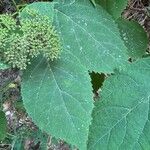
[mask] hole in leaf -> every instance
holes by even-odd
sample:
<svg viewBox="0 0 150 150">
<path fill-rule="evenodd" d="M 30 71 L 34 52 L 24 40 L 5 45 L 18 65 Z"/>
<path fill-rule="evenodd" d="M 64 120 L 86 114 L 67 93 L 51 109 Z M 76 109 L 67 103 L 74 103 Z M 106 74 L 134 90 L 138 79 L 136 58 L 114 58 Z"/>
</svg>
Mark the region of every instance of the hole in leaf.
<svg viewBox="0 0 150 150">
<path fill-rule="evenodd" d="M 99 99 L 99 92 L 98 91 L 102 86 L 106 76 L 104 73 L 100 73 L 96 72 L 96 73 L 93 71 L 89 73 L 90 77 L 91 77 L 91 81 L 94 95 L 94 99 L 95 101 L 98 97 Z"/>
<path fill-rule="evenodd" d="M 129 58 L 128 60 L 131 64 L 133 62 L 132 58 Z"/>
</svg>

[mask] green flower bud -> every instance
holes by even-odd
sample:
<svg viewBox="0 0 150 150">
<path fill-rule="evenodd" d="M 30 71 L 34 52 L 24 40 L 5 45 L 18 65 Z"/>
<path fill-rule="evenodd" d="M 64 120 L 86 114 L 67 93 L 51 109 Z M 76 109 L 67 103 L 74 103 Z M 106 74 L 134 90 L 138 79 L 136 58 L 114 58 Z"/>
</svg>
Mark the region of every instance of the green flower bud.
<svg viewBox="0 0 150 150">
<path fill-rule="evenodd" d="M 29 13 L 33 17 L 30 21 L 30 19 L 23 19 L 19 25 L 18 26 L 15 19 L 14 19 L 8 14 L 4 15 L 0 15 L 0 60 L 2 60 L 11 65 L 20 69 L 26 69 L 27 65 L 32 63 L 30 62 L 31 58 L 37 57 L 39 54 L 43 54 L 43 56 L 52 61 L 60 57 L 61 47 L 59 36 L 49 20 L 48 17 L 44 16 L 40 16 L 35 12 L 37 11 L 32 11 L 32 13 L 30 9 Z"/>
</svg>

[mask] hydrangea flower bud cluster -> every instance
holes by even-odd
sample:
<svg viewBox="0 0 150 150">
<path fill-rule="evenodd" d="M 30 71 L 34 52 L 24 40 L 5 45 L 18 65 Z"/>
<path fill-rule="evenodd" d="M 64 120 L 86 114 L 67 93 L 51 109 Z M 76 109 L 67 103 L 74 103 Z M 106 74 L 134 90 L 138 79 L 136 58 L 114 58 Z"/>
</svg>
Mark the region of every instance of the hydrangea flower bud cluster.
<svg viewBox="0 0 150 150">
<path fill-rule="evenodd" d="M 16 20 L 11 17 L 11 15 L 4 14 L 6 15 L 0 15 L 0 60 L 12 65 L 12 67 L 16 67 L 22 70 L 26 69 L 27 65 L 31 63 L 31 59 L 38 56 L 40 54 L 47 58 L 48 61 L 52 61 L 55 59 L 59 58 L 61 50 L 61 46 L 59 36 L 56 31 L 49 19 L 45 16 L 41 17 L 42 16 L 35 15 L 34 18 L 30 19 L 25 19 L 21 20 L 19 24 L 17 24 Z"/>
</svg>

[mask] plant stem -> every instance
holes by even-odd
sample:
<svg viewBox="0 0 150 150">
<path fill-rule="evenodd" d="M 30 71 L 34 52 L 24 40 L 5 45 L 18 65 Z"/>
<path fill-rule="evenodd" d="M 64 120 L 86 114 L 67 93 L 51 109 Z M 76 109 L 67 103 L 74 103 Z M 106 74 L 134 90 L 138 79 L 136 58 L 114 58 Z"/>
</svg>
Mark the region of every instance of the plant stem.
<svg viewBox="0 0 150 150">
<path fill-rule="evenodd" d="M 16 0 L 12 0 L 13 3 L 17 11 L 18 13 L 19 11 L 19 10 L 15 1 Z"/>
</svg>

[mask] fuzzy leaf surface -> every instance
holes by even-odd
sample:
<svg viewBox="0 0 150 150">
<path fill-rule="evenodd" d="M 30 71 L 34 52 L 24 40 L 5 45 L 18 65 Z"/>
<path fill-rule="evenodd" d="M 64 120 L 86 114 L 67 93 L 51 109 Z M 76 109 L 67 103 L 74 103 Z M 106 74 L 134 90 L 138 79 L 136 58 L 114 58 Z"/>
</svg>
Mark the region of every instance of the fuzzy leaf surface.
<svg viewBox="0 0 150 150">
<path fill-rule="evenodd" d="M 24 102 L 25 107 L 35 123 L 43 130 L 55 137 L 63 139 L 69 143 L 78 147 L 83 150 L 86 149 L 86 143 L 88 136 L 88 132 L 89 126 L 91 119 L 91 114 L 93 106 L 90 80 L 87 69 L 81 63 L 76 56 L 74 56 L 70 53 L 68 51 L 64 51 L 62 55 L 60 60 L 52 63 L 47 62 L 44 58 L 38 58 L 34 60 L 24 73 L 23 78 L 22 94 Z"/>
<path fill-rule="evenodd" d="M 19 14 L 21 19 L 32 19 L 34 16 L 35 15 L 34 12 L 35 10 L 40 16 L 41 14 L 41 18 L 43 16 L 47 16 L 51 21 L 53 20 L 54 10 L 54 3 L 44 2 L 35 2 L 37 3 L 33 3 L 29 5 L 28 5 L 24 8 L 20 14 Z M 31 13 L 29 14 L 28 12 L 30 11 Z M 33 11 L 33 15 L 32 13 Z"/>
<path fill-rule="evenodd" d="M 112 15 L 114 19 L 120 18 L 123 11 L 126 7 L 128 2 L 128 0 L 95 0 L 96 3 L 100 5 L 105 9 Z"/>
<path fill-rule="evenodd" d="M 128 49 L 128 54 L 131 58 L 135 59 L 137 58 L 141 58 L 146 52 L 146 51 L 148 44 L 148 38 L 146 33 L 142 27 L 142 26 L 138 24 L 138 23 L 134 21 L 130 21 L 123 19 L 121 19 L 121 18 L 117 20 L 118 26 L 120 30 L 120 32 L 122 39 L 123 40 L 125 44 Z"/>
<path fill-rule="evenodd" d="M 102 146 L 104 150 L 110 150 L 114 149 L 123 150 L 131 150 L 135 149 L 138 150 L 142 150 L 144 146 L 146 150 L 150 148 L 150 136 L 149 132 L 150 126 L 149 119 L 150 121 L 150 111 L 149 107 L 150 101 L 150 86 L 149 82 L 150 70 L 150 58 L 145 58 L 147 59 L 140 60 L 128 66 L 121 72 L 117 72 L 106 80 L 102 89 L 101 96 L 100 100 L 96 104 L 93 113 L 93 120 L 91 125 L 89 138 L 88 145 L 88 150 L 99 150 Z"/>
<path fill-rule="evenodd" d="M 48 16 L 53 17 L 54 25 L 59 33 L 63 44 L 63 49 L 72 50 L 73 55 L 77 55 L 82 62 L 86 65 L 89 70 L 95 70 L 100 72 L 104 72 L 108 73 L 113 72 L 114 69 L 122 66 L 128 58 L 127 53 L 127 49 L 124 44 L 120 36 L 117 26 L 114 21 L 111 17 L 104 9 L 99 6 L 95 9 L 90 3 L 89 1 L 83 1 L 81 2 L 72 0 L 68 1 L 65 0 L 60 3 L 56 1 L 54 3 L 42 2 L 38 2 L 27 6 L 20 14 L 22 19 L 27 17 L 31 18 L 26 13 L 26 9 L 34 9 L 41 13 L 40 14 Z M 48 9 L 51 11 L 47 14 Z M 47 10 L 43 12 L 43 8 Z"/>
<path fill-rule="evenodd" d="M 60 3 L 55 5 L 54 10 L 55 8 L 54 24 L 56 28 L 59 33 L 62 40 L 63 48 L 68 51 L 71 51 L 73 55 L 77 56 L 84 65 L 91 71 L 95 70 L 96 71 L 110 73 L 116 68 L 122 67 L 125 62 L 128 58 L 127 54 L 127 48 L 125 47 L 120 35 L 118 28 L 114 21 L 111 17 L 102 7 L 98 6 L 95 8 L 89 2 L 76 2 L 64 5 Z"/>
<path fill-rule="evenodd" d="M 122 68 L 128 57 L 126 53 L 126 48 L 120 36 L 117 26 L 111 17 L 105 10 L 100 7 L 95 8 L 91 5 L 86 5 L 86 3 L 75 2 L 71 1 L 71 3 L 54 3 L 54 24 L 60 36 L 63 48 L 61 56 L 59 60 L 53 62 L 49 62 L 41 57 L 35 58 L 30 66 L 26 70 L 23 75 L 22 88 L 22 95 L 25 107 L 35 123 L 43 130 L 55 137 L 63 139 L 67 142 L 78 147 L 80 150 L 85 150 L 88 137 L 89 126 L 91 122 L 91 113 L 93 108 L 92 95 L 92 90 L 88 70 L 95 70 L 101 72 L 112 72 L 116 68 Z"/>
</svg>

